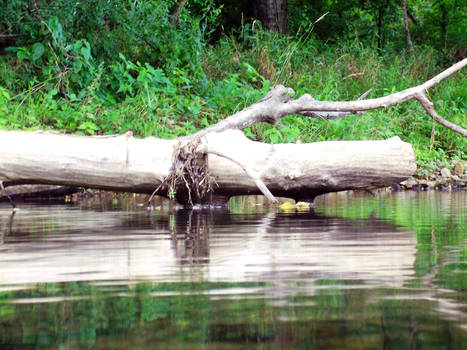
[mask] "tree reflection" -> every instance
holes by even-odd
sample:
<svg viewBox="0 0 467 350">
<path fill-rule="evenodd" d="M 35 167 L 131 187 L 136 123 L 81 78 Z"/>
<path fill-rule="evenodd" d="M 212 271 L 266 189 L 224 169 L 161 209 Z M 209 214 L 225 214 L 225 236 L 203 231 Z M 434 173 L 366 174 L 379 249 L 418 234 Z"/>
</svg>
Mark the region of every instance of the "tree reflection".
<svg viewBox="0 0 467 350">
<path fill-rule="evenodd" d="M 436 215 L 439 209 L 411 206 L 391 201 L 389 206 L 368 199 L 354 206 L 350 203 L 332 215 L 322 211 L 301 213 L 208 211 L 157 211 L 149 215 L 144 211 L 135 212 L 78 210 L 70 207 L 24 208 L 15 214 L 10 227 L 6 211 L 1 218 L 1 232 L 8 232 L 0 249 L 0 348 L 20 347 L 117 349 L 136 348 L 213 348 L 349 349 L 438 348 L 441 343 L 453 349 L 467 348 L 467 337 L 465 331 L 465 281 L 463 255 L 465 248 L 464 221 L 444 215 Z M 457 208 L 453 207 L 455 215 L 462 215 Z"/>
</svg>

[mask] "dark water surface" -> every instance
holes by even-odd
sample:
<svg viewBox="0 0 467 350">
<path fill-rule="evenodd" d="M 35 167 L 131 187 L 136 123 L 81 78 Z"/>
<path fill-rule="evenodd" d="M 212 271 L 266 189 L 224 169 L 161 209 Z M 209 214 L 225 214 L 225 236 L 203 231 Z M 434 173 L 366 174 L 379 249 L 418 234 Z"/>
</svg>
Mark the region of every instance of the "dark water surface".
<svg viewBox="0 0 467 350">
<path fill-rule="evenodd" d="M 123 197 L 108 204 L 95 199 L 80 206 L 20 204 L 20 210 L 12 217 L 8 204 L 0 204 L 0 349 L 399 349 L 467 349 L 467 193 L 408 192 L 381 195 L 377 198 L 350 194 L 328 195 L 317 200 L 314 212 L 281 212 L 259 205 L 251 198 L 240 199 L 232 203 L 230 208 L 207 211 L 169 210 L 157 207 L 153 215 L 146 212 L 143 201 Z"/>
</svg>

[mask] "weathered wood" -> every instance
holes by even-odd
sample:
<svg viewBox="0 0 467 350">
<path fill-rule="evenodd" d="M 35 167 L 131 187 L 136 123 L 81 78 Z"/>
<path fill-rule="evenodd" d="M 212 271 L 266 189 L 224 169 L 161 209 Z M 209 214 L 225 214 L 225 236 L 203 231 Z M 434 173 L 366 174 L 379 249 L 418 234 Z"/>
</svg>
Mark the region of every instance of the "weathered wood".
<svg viewBox="0 0 467 350">
<path fill-rule="evenodd" d="M 129 134 L 120 136 L 94 136 L 90 137 L 41 132 L 0 131 L 0 177 L 6 185 L 39 183 L 44 184 L 78 185 L 111 190 L 150 193 L 161 184 L 170 172 L 173 161 L 172 156 L 179 144 L 179 140 L 163 140 L 154 138 L 136 139 Z M 416 168 L 415 156 L 410 144 L 403 142 L 397 137 L 382 141 L 335 141 L 304 144 L 280 144 L 274 145 L 251 141 L 245 137 L 241 131 L 230 130 L 220 133 L 210 133 L 204 136 L 200 149 L 209 153 L 209 148 L 241 161 L 243 165 L 254 171 L 274 195 L 302 200 L 311 200 L 319 194 L 349 189 L 366 189 L 392 185 L 401 181 L 413 174 Z M 208 168 L 213 180 L 209 194 L 203 201 L 226 202 L 231 196 L 249 194 L 260 194 L 257 184 L 237 163 L 214 154 L 209 154 Z M 181 186 L 176 191 L 177 200 L 183 203 L 188 201 L 185 189 Z M 168 196 L 166 187 L 157 194 Z"/>
<path fill-rule="evenodd" d="M 248 140 L 240 131 L 221 132 L 207 135 L 209 147 L 231 155 L 237 159 L 242 159 L 246 165 L 254 169 L 259 175 L 269 190 L 276 196 L 312 201 L 319 194 L 350 189 L 369 189 L 393 185 L 414 174 L 416 167 L 415 156 L 411 145 L 402 141 L 397 137 L 381 141 L 333 141 L 302 144 L 266 144 Z M 241 168 L 225 159 L 209 155 L 209 168 L 219 187 L 214 192 L 228 197 L 243 194 L 260 194 L 254 182 L 244 174 Z"/>
<path fill-rule="evenodd" d="M 143 140 L 134 139 L 130 134 L 118 136 L 99 136 L 89 137 L 46 132 L 0 131 L 0 177 L 6 185 L 15 184 L 48 184 L 77 185 L 103 189 L 150 193 L 165 177 L 168 173 L 172 163 L 171 157 L 176 141 L 155 139 L 151 137 Z"/>
<path fill-rule="evenodd" d="M 87 137 L 38 132 L 0 132 L 0 184 L 51 184 L 74 185 L 121 191 L 153 193 L 155 189 L 158 195 L 173 196 L 180 202 L 226 202 L 230 196 L 263 193 L 272 202 L 276 202 L 273 195 L 311 201 L 319 194 L 350 189 L 369 189 L 391 185 L 400 182 L 414 173 L 416 168 L 413 148 L 396 137 L 385 141 L 336 141 L 305 144 L 288 144 L 270 145 L 249 140 L 239 131 L 257 122 L 278 123 L 283 116 L 294 114 L 325 119 L 335 119 L 377 108 L 385 108 L 413 99 L 418 100 L 434 120 L 467 138 L 467 130 L 442 118 L 424 92 L 445 78 L 467 66 L 467 57 L 424 83 L 387 96 L 364 100 L 368 92 L 355 101 L 316 101 L 308 93 L 295 100 L 293 90 L 280 85 L 271 90 L 267 96 L 256 103 L 197 133 L 173 140 L 162 140 L 154 138 L 134 139 L 130 133 L 120 136 Z"/>
<path fill-rule="evenodd" d="M 467 138 L 467 129 L 449 122 L 436 114 L 430 101 L 426 101 L 421 97 L 427 90 L 461 69 L 467 66 L 467 57 L 424 83 L 383 97 L 364 99 L 360 98 L 353 101 L 320 101 L 315 99 L 309 94 L 305 94 L 294 100 L 295 90 L 279 85 L 274 87 L 265 98 L 227 118 L 186 138 L 198 137 L 214 131 L 223 131 L 229 129 L 243 129 L 257 122 L 265 122 L 277 124 L 282 117 L 293 114 L 299 114 L 304 116 L 325 119 L 332 119 L 341 118 L 351 114 L 356 114 L 373 109 L 386 108 L 414 99 L 420 101 L 428 114 L 436 121 Z M 432 106 L 427 108 L 427 103 Z M 366 97 L 365 93 L 362 97 Z"/>
</svg>

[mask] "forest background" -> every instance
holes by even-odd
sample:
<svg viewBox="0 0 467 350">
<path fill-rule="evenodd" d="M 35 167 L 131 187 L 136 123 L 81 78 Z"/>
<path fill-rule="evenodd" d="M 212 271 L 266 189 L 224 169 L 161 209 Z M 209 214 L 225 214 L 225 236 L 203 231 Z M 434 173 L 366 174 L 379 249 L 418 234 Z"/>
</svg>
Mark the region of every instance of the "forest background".
<svg viewBox="0 0 467 350">
<path fill-rule="evenodd" d="M 49 129 L 78 134 L 114 134 L 132 131 L 135 136 L 169 138 L 191 134 L 259 100 L 277 83 L 293 88 L 299 95 L 308 92 L 316 99 L 336 101 L 353 100 L 369 89 L 373 89 L 369 97 L 379 97 L 422 83 L 467 55 L 467 2 L 463 0 L 407 0 L 407 16 L 413 49 L 409 48 L 404 24 L 402 0 L 311 0 L 263 0 L 247 1 L 195 0 L 111 0 L 2 0 L 0 8 L 0 129 Z M 415 100 L 388 109 L 376 110 L 338 120 L 323 120 L 293 116 L 283 118 L 280 125 L 257 124 L 244 131 L 252 139 L 271 143 L 340 140 L 382 139 L 397 136 L 412 144 L 416 153 L 420 176 L 427 175 L 442 167 L 451 165 L 453 160 L 467 159 L 467 140 L 433 121 Z M 464 69 L 429 90 L 429 96 L 440 114 L 457 125 L 466 127 L 467 93 L 467 73 Z"/>
</svg>

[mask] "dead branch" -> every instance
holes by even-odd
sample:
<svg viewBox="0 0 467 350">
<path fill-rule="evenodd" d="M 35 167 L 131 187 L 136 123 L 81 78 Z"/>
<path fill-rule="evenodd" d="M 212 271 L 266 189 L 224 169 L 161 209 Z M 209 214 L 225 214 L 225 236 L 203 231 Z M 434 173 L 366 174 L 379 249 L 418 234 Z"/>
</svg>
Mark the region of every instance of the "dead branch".
<svg viewBox="0 0 467 350">
<path fill-rule="evenodd" d="M 350 115 L 351 114 L 360 114 L 365 113 L 362 111 L 358 111 L 353 113 L 349 112 L 333 112 L 329 111 L 321 112 L 308 111 L 304 111 L 300 113 L 300 115 L 323 119 L 339 119 L 344 118 Z M 366 98 L 373 89 L 371 88 L 369 89 L 356 100 L 362 100 Z"/>
<path fill-rule="evenodd" d="M 241 167 L 246 174 L 253 180 L 258 188 L 265 197 L 272 203 L 278 203 L 277 199 L 274 196 L 269 190 L 260 177 L 254 170 L 243 162 L 239 160 L 232 157 L 232 156 L 218 150 L 210 149 L 208 143 L 204 143 L 201 147 L 198 147 L 197 151 L 203 153 L 207 153 L 211 154 L 227 159 Z"/>
<path fill-rule="evenodd" d="M 422 104 L 422 105 L 425 110 L 435 121 L 448 128 L 466 137 L 467 137 L 467 130 L 462 128 L 455 124 L 448 121 L 440 116 L 436 111 L 433 104 L 427 97 L 424 93 L 421 92 L 414 97 Z"/>
<path fill-rule="evenodd" d="M 3 182 L 4 181 L 0 180 L 0 188 L 4 195 L 6 196 L 13 208 L 16 208 L 16 205 L 13 200 L 9 194 L 6 190 L 3 184 Z"/>
<path fill-rule="evenodd" d="M 267 122 L 276 125 L 282 117 L 293 114 L 324 119 L 332 119 L 345 117 L 349 115 L 380 108 L 386 108 L 414 99 L 420 101 L 425 99 L 419 97 L 426 92 L 425 91 L 466 66 L 467 58 L 459 62 L 422 84 L 382 97 L 363 100 L 358 99 L 354 101 L 323 101 L 315 100 L 310 94 L 305 94 L 297 99 L 293 99 L 295 93 L 293 89 L 280 85 L 276 86 L 260 101 L 211 126 L 185 138 L 201 137 L 212 132 L 219 132 L 231 129 L 237 129 L 241 130 L 258 122 Z M 435 113 L 433 107 L 427 110 L 425 101 L 424 107 L 433 119 L 467 138 L 467 130 L 445 120 Z M 338 114 L 343 112 L 348 114 Z"/>
<path fill-rule="evenodd" d="M 294 91 L 281 85 L 275 87 L 260 101 L 215 124 L 192 135 L 174 140 L 160 140 L 152 138 L 137 141 L 128 134 L 117 137 L 81 137 L 48 133 L 0 132 L 0 179 L 7 185 L 35 183 L 73 185 L 115 190 L 148 193 L 161 189 L 161 195 L 175 198 L 181 203 L 225 202 L 230 196 L 237 195 L 263 193 L 274 203 L 274 196 L 284 196 L 302 200 L 311 200 L 319 194 L 348 189 L 368 189 L 386 186 L 402 181 L 414 173 L 416 166 L 413 149 L 398 138 L 382 141 L 328 142 L 298 145 L 268 145 L 250 141 L 239 131 L 257 122 L 278 123 L 283 116 L 294 114 L 325 119 L 345 118 L 350 114 L 359 114 L 371 109 L 386 108 L 413 99 L 417 99 L 434 120 L 467 138 L 467 130 L 444 119 L 435 110 L 425 91 L 467 65 L 466 58 L 422 84 L 387 96 L 365 100 L 369 90 L 355 101 L 335 102 L 314 100 L 308 93 L 294 100 Z"/>
</svg>

